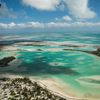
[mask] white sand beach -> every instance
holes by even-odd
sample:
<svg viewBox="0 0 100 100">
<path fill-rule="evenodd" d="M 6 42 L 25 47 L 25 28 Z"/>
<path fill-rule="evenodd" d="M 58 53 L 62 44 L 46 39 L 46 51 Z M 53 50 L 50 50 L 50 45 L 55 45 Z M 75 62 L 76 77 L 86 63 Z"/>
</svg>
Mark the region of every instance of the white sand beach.
<svg viewBox="0 0 100 100">
<path fill-rule="evenodd" d="M 30 80 L 31 78 L 31 81 L 35 82 L 34 81 L 36 82 L 43 87 L 47 88 L 48 90 L 55 94 L 65 98 L 69 100 L 98 100 L 100 99 L 90 98 L 82 98 L 84 97 L 80 98 L 82 97 L 78 97 L 75 95 L 75 91 L 72 91 L 72 93 L 69 92 L 69 88 L 70 89 L 68 85 L 66 85 L 59 80 L 55 78 L 54 80 L 54 78 L 50 78 L 42 79 L 38 77 L 33 76 L 29 76 Z M 0 78 L 5 77 L 13 79 L 15 78 L 19 78 L 28 77 L 26 76 L 16 75 L 10 74 L 2 74 L 1 73 Z"/>
</svg>

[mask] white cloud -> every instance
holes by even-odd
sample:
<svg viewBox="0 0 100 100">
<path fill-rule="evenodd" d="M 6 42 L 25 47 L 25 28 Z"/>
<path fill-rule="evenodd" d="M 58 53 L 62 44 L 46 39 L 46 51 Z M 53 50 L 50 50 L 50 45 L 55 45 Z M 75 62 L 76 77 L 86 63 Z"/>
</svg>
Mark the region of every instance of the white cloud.
<svg viewBox="0 0 100 100">
<path fill-rule="evenodd" d="M 3 23 L 0 23 L 0 29 L 11 29 L 16 28 L 16 24 L 12 22 L 12 23 L 7 24 Z"/>
<path fill-rule="evenodd" d="M 44 24 L 39 22 L 30 22 L 26 23 L 23 23 L 15 25 L 19 28 L 23 28 L 21 29 L 26 28 L 34 28 L 32 29 L 39 28 L 44 28 Z"/>
<path fill-rule="evenodd" d="M 7 29 L 8 27 L 8 25 L 3 23 L 0 23 L 0 29 Z"/>
<path fill-rule="evenodd" d="M 76 17 L 77 18 L 94 18 L 96 14 L 95 13 L 95 12 L 90 9 L 88 5 L 88 1 L 90 0 L 64 0 L 65 4 L 66 2 L 67 7 L 72 15 Z"/>
<path fill-rule="evenodd" d="M 54 28 L 52 29 L 61 28 L 66 28 L 64 29 L 68 28 L 72 28 L 70 29 L 75 28 L 81 28 L 79 27 L 83 28 L 87 28 L 87 30 L 90 26 L 92 28 L 96 27 L 100 27 L 100 22 L 96 23 L 88 22 L 70 22 L 72 23 L 66 22 L 50 22 L 46 23 L 34 22 L 23 23 L 17 24 L 12 22 L 12 23 L 7 24 L 3 23 L 0 23 L 0 29 L 43 29 Z"/>
<path fill-rule="evenodd" d="M 60 1 L 61 0 L 22 0 L 22 1 L 25 5 L 33 7 L 40 10 L 55 10 L 58 5 L 59 5 Z"/>
<path fill-rule="evenodd" d="M 63 16 L 62 19 L 66 21 L 72 21 L 72 18 L 68 16 Z"/>
<path fill-rule="evenodd" d="M 65 4 L 69 10 L 69 13 L 73 15 L 74 17 L 82 19 L 90 18 L 94 18 L 96 14 L 95 12 L 91 10 L 88 3 L 89 3 L 89 0 L 22 0 L 23 4 L 28 5 L 26 6 L 30 6 L 39 10 L 55 10 L 56 8 L 65 9 Z"/>
<path fill-rule="evenodd" d="M 60 18 L 55 18 L 56 21 L 61 22 L 68 22 L 72 21 L 72 18 L 71 17 L 66 15 L 67 16 L 64 16 Z"/>
<path fill-rule="evenodd" d="M 37 22 L 33 22 L 23 23 L 18 23 L 18 24 L 13 22 L 8 24 L 0 23 L 0 29 L 19 29 L 32 28 L 32 29 L 39 28 L 44 28 L 44 23 Z"/>
<path fill-rule="evenodd" d="M 95 27 L 100 27 L 100 22 L 96 23 L 86 22 L 75 22 L 71 23 L 61 22 L 50 22 L 49 24 L 48 22 L 46 26 L 49 28 L 72 28 L 70 29 L 74 28 L 78 28 L 82 27 L 82 28 Z"/>
</svg>

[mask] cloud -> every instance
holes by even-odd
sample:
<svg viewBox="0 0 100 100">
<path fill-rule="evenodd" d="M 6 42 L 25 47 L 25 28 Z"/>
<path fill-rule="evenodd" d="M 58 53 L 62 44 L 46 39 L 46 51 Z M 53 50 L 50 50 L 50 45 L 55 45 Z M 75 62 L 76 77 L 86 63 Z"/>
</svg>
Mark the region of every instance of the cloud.
<svg viewBox="0 0 100 100">
<path fill-rule="evenodd" d="M 70 29 L 75 28 L 81 28 L 79 27 L 83 28 L 96 27 L 100 27 L 100 22 L 96 23 L 88 22 L 73 22 L 69 23 L 63 22 L 50 22 L 49 24 L 48 22 L 46 26 L 49 28 L 72 28 Z"/>
<path fill-rule="evenodd" d="M 24 29 L 33 28 L 31 29 L 40 28 L 44 28 L 44 23 L 37 22 L 33 22 L 23 23 L 18 23 L 18 24 L 13 22 L 8 24 L 2 23 L 0 23 L 0 29 Z"/>
<path fill-rule="evenodd" d="M 82 18 L 80 19 L 89 18 L 94 18 L 96 14 L 95 13 L 95 12 L 90 9 L 88 5 L 88 1 L 90 0 L 64 0 L 65 4 L 66 2 L 67 7 L 72 15 L 76 17 L 77 18 Z"/>
<path fill-rule="evenodd" d="M 72 18 L 68 16 L 64 16 L 61 18 L 65 21 L 72 21 Z"/>
<path fill-rule="evenodd" d="M 12 30 L 11 29 L 13 30 L 14 29 L 19 29 L 17 30 L 22 29 L 49 29 L 53 28 L 54 29 L 61 28 L 65 28 L 65 29 L 69 28 L 73 29 L 71 28 L 87 28 L 88 29 L 89 28 L 100 27 L 100 22 L 95 23 L 89 22 L 69 22 L 71 23 L 67 22 L 50 22 L 46 23 L 34 22 L 22 23 L 18 23 L 18 24 L 13 22 L 8 24 L 2 23 L 0 23 L 0 29 L 5 29 L 3 30 L 8 29 Z"/>
<path fill-rule="evenodd" d="M 47 11 L 51 10 L 55 10 L 58 5 L 59 5 L 60 1 L 61 0 L 22 0 L 23 4 L 28 5 L 26 6 L 30 6 L 37 9 L 42 10 L 49 10 Z"/>
<path fill-rule="evenodd" d="M 72 18 L 69 16 L 64 16 L 63 15 L 62 20 L 67 21 L 72 21 Z"/>
<path fill-rule="evenodd" d="M 60 18 L 56 18 L 55 20 L 60 22 L 67 21 L 72 21 L 72 18 L 71 17 L 66 15 L 67 16 L 64 16 Z"/>
<path fill-rule="evenodd" d="M 0 29 L 11 29 L 17 26 L 16 25 L 16 24 L 12 22 L 12 23 L 7 24 L 3 23 L 0 23 Z"/>
<path fill-rule="evenodd" d="M 22 0 L 22 3 L 28 6 L 30 6 L 39 10 L 48 10 L 48 11 L 52 10 L 50 11 L 55 10 L 58 8 L 63 10 L 63 8 L 64 10 L 66 5 L 68 9 L 70 14 L 77 18 L 82 19 L 94 18 L 96 15 L 96 13 L 90 9 L 88 2 L 89 4 L 89 0 Z"/>
</svg>

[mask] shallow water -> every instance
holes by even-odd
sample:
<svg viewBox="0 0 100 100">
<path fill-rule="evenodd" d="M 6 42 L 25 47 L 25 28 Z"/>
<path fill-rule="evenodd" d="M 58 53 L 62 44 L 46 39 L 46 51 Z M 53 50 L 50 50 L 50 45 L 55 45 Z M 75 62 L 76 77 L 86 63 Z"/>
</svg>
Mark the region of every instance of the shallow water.
<svg viewBox="0 0 100 100">
<path fill-rule="evenodd" d="M 79 50 L 83 50 L 92 51 L 96 49 L 95 46 L 100 46 L 100 38 L 99 40 L 100 34 L 98 33 L 99 34 L 95 33 L 96 34 L 90 33 L 82 33 L 84 34 L 78 33 L 73 33 L 64 34 L 66 33 L 60 34 L 56 34 L 58 33 L 53 34 L 53 33 L 48 36 L 48 34 L 43 34 L 41 33 L 40 35 L 36 34 L 34 35 L 30 34 L 32 35 L 28 38 L 27 39 L 27 34 L 24 36 L 23 37 L 18 35 L 21 39 L 22 40 L 38 40 L 47 41 L 66 42 L 75 44 L 80 43 L 80 45 L 86 44 L 87 45 L 88 43 L 88 46 L 84 47 L 77 47 L 57 46 L 47 46 L 49 45 L 43 46 L 17 46 L 18 50 L 19 49 L 21 50 L 13 51 L 0 51 L 0 58 L 13 55 L 16 56 L 17 59 L 18 60 L 10 64 L 11 68 L 0 68 L 0 72 L 5 73 L 24 74 L 35 76 L 45 77 L 44 76 L 48 77 L 52 77 L 56 78 L 64 83 L 69 85 L 70 88 L 69 93 L 73 91 L 75 92 L 75 96 L 82 97 L 100 98 L 99 93 L 100 95 L 100 57 L 98 57 L 94 55 L 78 51 L 74 51 L 66 50 L 67 51 L 63 50 L 67 48 L 70 49 Z M 10 42 L 14 40 L 13 39 L 9 34 L 9 37 L 7 37 L 4 39 L 5 36 L 1 36 L 3 37 L 1 41 L 5 42 L 8 39 Z M 15 39 L 17 40 L 20 38 L 16 37 Z M 17 68 L 13 68 L 14 65 Z M 42 51 L 37 51 L 39 49 Z"/>
</svg>

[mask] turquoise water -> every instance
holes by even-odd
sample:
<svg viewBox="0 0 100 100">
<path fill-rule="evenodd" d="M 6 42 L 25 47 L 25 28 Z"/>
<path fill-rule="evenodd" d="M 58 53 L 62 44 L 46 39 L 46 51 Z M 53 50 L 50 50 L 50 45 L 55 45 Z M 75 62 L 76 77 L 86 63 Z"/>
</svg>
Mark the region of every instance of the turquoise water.
<svg viewBox="0 0 100 100">
<path fill-rule="evenodd" d="M 8 68 L 0 69 L 0 72 L 7 73 L 21 74 L 28 75 L 44 77 L 43 76 L 56 78 L 60 80 L 67 85 L 67 83 L 70 87 L 71 91 L 76 91 L 75 96 L 82 97 L 87 97 L 100 98 L 99 93 L 100 95 L 100 57 L 98 57 L 94 55 L 78 51 L 65 51 L 63 50 L 67 48 L 69 49 L 71 48 L 75 50 L 84 50 L 91 51 L 95 50 L 94 46 L 99 46 L 100 42 L 100 34 L 94 33 L 96 34 L 90 33 L 85 34 L 87 33 L 81 34 L 77 33 L 71 34 L 73 33 L 67 34 L 56 34 L 58 33 L 47 35 L 49 34 L 42 34 L 42 32 L 39 36 L 38 34 L 33 35 L 31 34 L 30 38 L 25 38 L 27 37 L 27 33 L 24 37 L 25 37 L 24 40 L 26 39 L 33 40 L 39 40 L 62 42 L 70 42 L 74 44 L 76 44 L 78 43 L 91 45 L 92 44 L 93 46 L 80 47 L 76 47 L 52 46 L 19 46 L 17 47 L 21 50 L 13 51 L 4 51 L 0 52 L 0 58 L 7 57 L 5 56 L 15 55 L 17 59 L 17 63 L 20 63 L 15 67 L 17 67 L 16 70 L 13 70 L 13 68 Z M 36 49 L 42 49 L 42 51 L 36 51 Z M 7 40 L 14 40 L 10 37 L 12 36 L 9 36 L 10 39 Z M 27 51 L 30 50 L 32 51 Z"/>
</svg>

